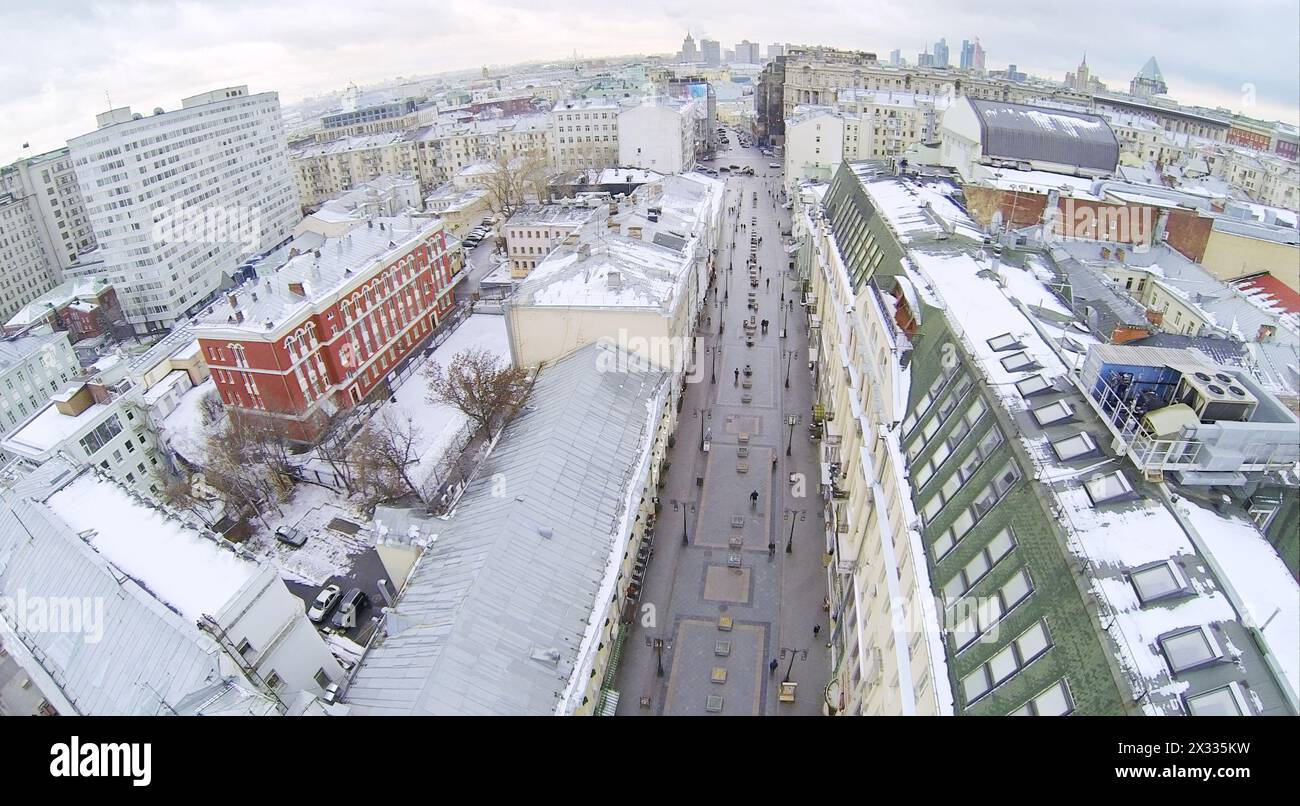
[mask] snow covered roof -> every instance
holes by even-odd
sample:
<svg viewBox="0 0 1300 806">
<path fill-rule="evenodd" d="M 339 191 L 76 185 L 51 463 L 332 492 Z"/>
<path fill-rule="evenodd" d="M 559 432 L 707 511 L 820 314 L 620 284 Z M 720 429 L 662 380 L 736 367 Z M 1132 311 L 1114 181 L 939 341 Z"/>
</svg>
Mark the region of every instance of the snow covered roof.
<svg viewBox="0 0 1300 806">
<path fill-rule="evenodd" d="M 917 181 L 856 170 L 875 211 L 886 220 L 904 249 L 901 269 L 927 304 L 942 309 L 953 337 L 978 368 L 978 384 L 1001 410 L 1000 419 L 1021 445 L 1016 458 L 1033 466 L 1025 473 L 1052 504 L 1052 519 L 1060 524 L 1068 550 L 1085 562 L 1078 567 L 1105 627 L 1102 638 L 1143 709 L 1149 713 L 1184 713 L 1186 698 L 1232 681 L 1244 687 L 1254 713 L 1288 713 L 1294 709 L 1300 674 L 1297 627 L 1300 622 L 1300 588 L 1254 524 L 1215 513 L 1198 503 L 1198 492 L 1181 487 L 1178 503 L 1109 450 L 1110 434 L 1072 379 L 1085 351 L 1125 349 L 1101 346 L 1046 284 L 1052 278 L 1038 261 L 994 257 L 958 220 L 926 221 L 918 214 L 927 208 Z M 1179 631 L 1203 628 L 1226 663 L 1191 670 L 1172 662 L 1162 641 Z M 1166 564 L 1180 586 L 1160 601 L 1144 600 L 1134 576 Z M 1277 613 L 1259 651 L 1249 630 Z M 1182 351 L 1169 350 L 1170 360 L 1208 363 Z M 1064 449 L 1074 439 L 1089 450 Z M 1249 559 L 1236 555 L 1238 545 Z"/>
<path fill-rule="evenodd" d="M 258 565 L 157 509 L 147 506 L 114 483 L 90 474 L 83 474 L 46 498 L 45 505 L 79 534 L 83 534 L 94 549 L 191 622 L 205 615 L 215 616 L 259 571 Z"/>
<path fill-rule="evenodd" d="M 981 129 L 981 146 L 983 155 L 987 157 L 1059 164 L 1109 172 L 1114 171 L 1119 159 L 1119 143 L 1105 118 L 1099 115 L 1018 104 L 967 98 L 977 114 Z"/>
<path fill-rule="evenodd" d="M 319 247 L 292 257 L 271 276 L 246 283 L 234 292 L 235 303 L 232 307 L 224 298 L 194 319 L 195 336 L 208 336 L 214 331 L 238 330 L 259 334 L 269 333 L 287 323 L 293 323 L 344 291 L 350 284 L 357 283 L 374 267 L 412 249 L 417 243 L 438 231 L 442 225 L 440 220 L 420 217 L 377 217 L 369 221 L 367 226 L 357 226 L 341 237 L 321 238 Z M 291 286 L 301 287 L 300 293 Z"/>
<path fill-rule="evenodd" d="M 62 713 L 96 715 L 162 715 L 177 712 L 194 692 L 215 693 L 234 684 L 222 677 L 218 667 L 219 649 L 186 617 L 165 606 L 89 539 L 83 539 L 55 508 L 43 502 L 50 491 L 76 477 L 71 465 L 56 459 L 36 469 L 5 492 L 5 506 L 0 507 L 0 588 L 7 597 L 23 596 L 27 602 L 56 600 L 82 603 L 80 629 L 69 631 L 46 630 L 18 618 L 16 597 L 7 608 L 0 596 L 0 638 Z M 256 695 L 234 710 L 244 714 L 272 712 L 265 698 Z M 133 525 L 129 522 L 114 528 L 122 532 Z M 133 500 L 118 488 L 116 496 Z M 102 514 L 101 521 L 118 512 Z"/>
<path fill-rule="evenodd" d="M 505 432 L 413 573 L 396 607 L 387 614 L 386 634 L 363 659 L 344 698 L 357 714 L 538 715 L 569 713 L 580 703 L 624 552 L 666 393 L 666 376 L 624 353 L 609 361 L 613 346 L 596 342 L 541 370 L 529 405 Z M 497 495 L 494 478 L 510 479 L 510 495 Z"/>
<path fill-rule="evenodd" d="M 5 373 L 17 366 L 23 365 L 35 354 L 49 350 L 57 349 L 58 342 L 67 340 L 67 334 L 63 332 L 27 335 L 13 338 L 6 338 L 0 339 L 0 374 Z"/>
</svg>

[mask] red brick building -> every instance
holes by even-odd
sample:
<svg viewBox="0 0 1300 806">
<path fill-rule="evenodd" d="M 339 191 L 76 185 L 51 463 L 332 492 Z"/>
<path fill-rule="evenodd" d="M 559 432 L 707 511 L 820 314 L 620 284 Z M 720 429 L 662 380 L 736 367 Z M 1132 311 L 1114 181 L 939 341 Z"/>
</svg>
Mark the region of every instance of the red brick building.
<svg viewBox="0 0 1300 806">
<path fill-rule="evenodd" d="M 313 442 L 331 416 L 364 400 L 403 360 L 418 350 L 453 308 L 453 269 L 440 220 L 398 218 L 366 220 L 341 237 L 323 239 L 312 235 L 295 242 L 304 247 L 273 274 L 244 284 L 196 320 L 196 335 L 224 406 L 236 414 L 270 419 L 293 441 Z"/>
</svg>

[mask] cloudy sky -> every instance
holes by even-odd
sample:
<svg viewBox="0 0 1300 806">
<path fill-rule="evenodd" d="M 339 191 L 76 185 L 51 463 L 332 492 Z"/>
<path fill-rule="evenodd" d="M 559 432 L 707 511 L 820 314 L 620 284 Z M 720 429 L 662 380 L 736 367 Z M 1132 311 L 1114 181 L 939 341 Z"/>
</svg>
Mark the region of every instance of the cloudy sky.
<svg viewBox="0 0 1300 806">
<path fill-rule="evenodd" d="M 1113 88 L 1123 88 L 1150 55 L 1157 58 L 1173 96 L 1181 101 L 1241 110 L 1258 117 L 1296 122 L 1300 115 L 1300 5 L 1293 0 L 1143 0 L 1137 4 L 1102 0 L 1079 4 L 989 0 L 975 4 L 953 0 L 746 0 L 662 0 L 655 2 L 620 0 L 384 0 L 377 2 L 226 0 L 60 0 L 50 3 L 0 0 L 7 43 L 0 64 L 0 165 L 22 154 L 49 150 L 94 127 L 94 115 L 112 104 L 146 112 L 157 106 L 175 108 L 183 96 L 231 84 L 247 84 L 252 92 L 277 90 L 285 103 L 324 91 L 391 78 L 539 59 L 676 51 L 686 30 L 732 47 L 740 40 L 818 44 L 875 51 L 883 60 L 896 47 L 910 60 L 928 44 L 945 36 L 955 63 L 962 39 L 979 37 L 994 70 L 1012 62 L 1024 71 L 1061 80 L 1087 50 L 1089 67 Z"/>
</svg>

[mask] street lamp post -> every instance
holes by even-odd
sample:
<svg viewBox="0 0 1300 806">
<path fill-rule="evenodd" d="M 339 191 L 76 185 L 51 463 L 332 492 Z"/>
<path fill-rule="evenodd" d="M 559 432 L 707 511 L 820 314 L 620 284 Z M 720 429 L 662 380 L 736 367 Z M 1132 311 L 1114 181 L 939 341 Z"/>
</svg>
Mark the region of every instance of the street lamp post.
<svg viewBox="0 0 1300 806">
<path fill-rule="evenodd" d="M 790 648 L 781 646 L 781 653 L 783 656 L 788 652 L 790 656 L 790 661 L 784 678 L 782 683 L 789 683 L 795 656 L 797 654 L 802 655 L 801 660 L 807 661 L 808 649 L 800 649 Z"/>
<path fill-rule="evenodd" d="M 785 388 L 789 388 L 790 384 L 790 376 L 792 364 L 792 360 L 796 352 L 795 350 L 789 350 L 787 353 L 787 370 L 784 384 Z"/>
<path fill-rule="evenodd" d="M 791 455 L 793 431 L 798 419 L 797 415 L 790 414 L 787 419 L 787 422 L 790 428 L 786 453 L 787 457 Z"/>
<path fill-rule="evenodd" d="M 785 551 L 788 554 L 792 553 L 792 545 L 796 519 L 799 513 L 797 510 L 789 510 L 788 513 L 791 522 L 791 526 L 786 548 Z"/>
<path fill-rule="evenodd" d="M 657 676 L 662 677 L 665 675 L 663 660 L 664 640 L 656 637 L 653 641 L 653 645 L 656 652 L 657 660 Z"/>
<path fill-rule="evenodd" d="M 707 419 L 711 411 L 708 407 L 701 409 L 696 409 L 696 414 L 700 419 L 700 434 L 699 449 L 702 453 L 705 449 L 705 419 Z"/>
</svg>

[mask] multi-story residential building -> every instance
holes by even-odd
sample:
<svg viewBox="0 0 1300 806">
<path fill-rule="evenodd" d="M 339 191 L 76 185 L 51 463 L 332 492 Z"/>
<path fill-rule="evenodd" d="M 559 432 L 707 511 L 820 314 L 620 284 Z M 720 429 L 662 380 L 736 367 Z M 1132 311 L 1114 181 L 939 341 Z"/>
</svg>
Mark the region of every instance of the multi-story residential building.
<svg viewBox="0 0 1300 806">
<path fill-rule="evenodd" d="M 901 157 L 910 147 L 938 142 L 938 124 L 951 99 L 947 95 L 931 96 L 905 92 L 860 90 L 844 90 L 837 96 L 836 109 L 861 118 L 860 131 L 846 143 L 847 153 L 854 157 L 879 159 Z"/>
<path fill-rule="evenodd" d="M 608 98 L 575 99 L 564 100 L 556 105 L 552 114 L 553 124 L 552 147 L 554 156 L 553 163 L 557 171 L 570 171 L 585 168 L 600 168 L 616 166 L 619 157 L 618 118 L 623 107 L 618 99 Z"/>
<path fill-rule="evenodd" d="M 304 211 L 311 211 L 359 185 L 385 175 L 422 174 L 418 157 L 417 135 L 413 130 L 343 138 L 324 143 L 310 143 L 297 146 L 290 152 L 290 160 L 300 202 Z"/>
<path fill-rule="evenodd" d="M 80 373 L 80 366 L 66 332 L 55 332 L 11 337 L 0 340 L 0 433 L 7 432 L 43 406 L 58 389 Z"/>
<path fill-rule="evenodd" d="M 69 140 L 70 154 L 103 262 L 102 272 L 113 282 L 128 320 L 141 333 L 166 329 L 185 314 L 201 306 L 218 287 L 224 274 L 233 271 L 245 258 L 274 247 L 289 238 L 299 216 L 297 191 L 289 169 L 278 96 L 274 92 L 249 95 L 245 85 L 221 89 L 183 99 L 181 109 L 144 116 L 132 114 L 127 106 L 97 115 L 98 130 Z"/>
<path fill-rule="evenodd" d="M 145 414 L 142 388 L 126 380 L 110 386 L 96 380 L 73 380 L 48 397 L 49 401 L 12 429 L 0 444 L 0 448 L 28 465 L 39 465 L 57 456 L 81 467 L 93 466 L 140 495 L 156 498 L 167 483 L 167 465 L 158 457 L 156 436 Z"/>
<path fill-rule="evenodd" d="M 551 361 L 603 337 L 641 354 L 660 367 L 672 370 L 675 388 L 680 388 L 693 354 L 693 335 L 703 313 L 703 300 L 711 278 L 724 210 L 724 183 L 701 174 L 689 173 L 668 177 L 640 188 L 615 211 L 609 209 L 551 251 L 518 287 L 506 309 L 513 361 L 519 367 Z"/>
<path fill-rule="evenodd" d="M 294 231 L 295 237 L 310 231 L 328 237 L 343 235 L 359 221 L 375 216 L 393 217 L 408 210 L 420 211 L 424 206 L 418 179 L 412 173 L 380 176 L 362 183 L 326 202 L 300 222 Z"/>
<path fill-rule="evenodd" d="M 844 113 L 829 107 L 797 108 L 796 115 L 785 121 L 783 181 L 789 194 L 801 182 L 811 180 L 828 181 L 849 150 L 848 143 L 856 143 L 861 134 L 861 117 Z M 848 156 L 857 156 L 850 151 Z"/>
<path fill-rule="evenodd" d="M 1293 655 L 1300 588 L 1260 530 L 1279 512 L 1255 513 L 1260 491 L 1229 480 L 1242 474 L 1269 488 L 1271 474 L 1300 456 L 1297 420 L 1248 372 L 1184 351 L 1105 345 L 1106 298 L 1089 293 L 1090 314 L 1076 318 L 1067 301 L 1075 264 L 1044 253 L 987 248 L 982 231 L 954 201 L 955 184 L 932 177 L 899 177 L 883 163 L 847 162 L 828 187 L 802 189 L 795 222 L 817 395 L 812 433 L 821 443 L 833 669 L 827 704 L 847 714 L 1295 714 L 1300 662 Z M 1200 375 L 1240 390 L 1217 397 Z M 1209 496 L 1204 485 L 1217 483 L 1229 496 Z"/>
<path fill-rule="evenodd" d="M 20 198 L 6 192 L 0 192 L 0 319 L 7 320 L 29 302 L 51 290 L 57 282 L 58 272 L 56 262 L 49 252 L 30 198 Z"/>
<path fill-rule="evenodd" d="M 767 58 L 771 60 L 785 55 L 785 48 L 784 44 L 776 43 L 772 43 L 767 46 Z"/>
<path fill-rule="evenodd" d="M 67 147 L 24 159 L 0 169 L 0 192 L 7 192 L 19 198 L 30 198 L 48 254 L 54 258 L 59 269 L 65 269 L 77 262 L 81 254 L 93 250 L 95 246 L 94 233 L 88 219 L 68 148 Z"/>
<path fill-rule="evenodd" d="M 523 279 L 559 244 L 596 216 L 602 203 L 594 201 L 590 204 L 565 201 L 557 203 L 527 205 L 512 215 L 502 228 L 510 265 L 510 274 L 513 279 Z"/>
<path fill-rule="evenodd" d="M 1268 151 L 1272 150 L 1276 128 L 1275 124 L 1256 120 L 1240 115 L 1234 115 L 1231 119 L 1229 129 L 1225 136 L 1225 142 L 1231 145 L 1241 146 L 1258 151 Z"/>
<path fill-rule="evenodd" d="M 100 277 L 83 279 L 70 279 L 29 303 L 8 319 L 3 326 L 4 333 L 13 334 L 28 331 L 39 326 L 47 326 L 53 330 L 66 331 L 74 343 L 84 338 L 92 338 L 109 334 L 128 335 L 132 332 L 126 324 L 112 284 Z"/>
<path fill-rule="evenodd" d="M 49 700 L 55 711 L 64 715 L 273 715 L 299 713 L 345 677 L 342 667 L 272 565 L 252 560 L 248 552 L 164 509 L 146 505 L 97 471 L 54 459 L 13 481 L 0 512 L 0 552 L 9 560 L 0 567 L 0 614 L 6 647 Z M 49 601 L 93 604 L 94 610 L 80 613 L 79 630 L 53 629 L 28 618 L 22 604 Z"/>
<path fill-rule="evenodd" d="M 321 116 L 321 128 L 313 135 L 319 143 L 345 137 L 368 136 L 385 132 L 401 131 L 417 126 L 419 122 L 419 100 L 412 98 L 361 105 L 357 99 L 346 100 L 343 106 Z"/>
<path fill-rule="evenodd" d="M 700 155 L 696 149 L 704 144 L 700 142 L 702 124 L 706 117 L 705 101 L 701 98 L 682 99 L 658 97 L 622 110 L 617 117 L 618 143 L 617 165 L 641 168 L 663 174 L 675 174 L 691 169 Z"/>
<path fill-rule="evenodd" d="M 195 334 L 226 411 L 272 423 L 293 441 L 312 442 L 333 414 L 361 403 L 426 342 L 453 307 L 452 266 L 440 220 L 410 217 L 376 218 L 355 225 L 348 233 L 331 238 L 309 235 L 315 247 L 300 252 L 295 246 L 283 266 L 234 290 L 194 320 Z"/>
</svg>

